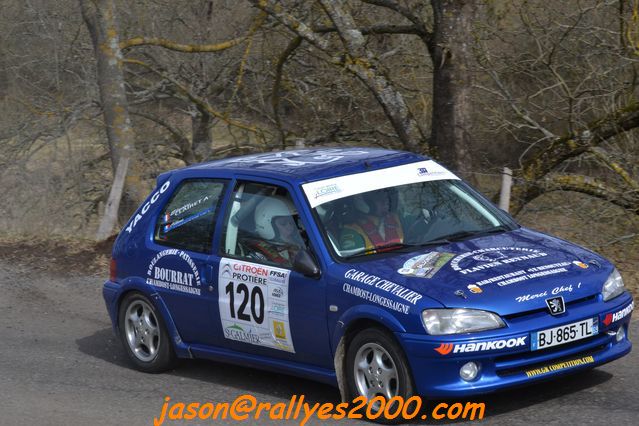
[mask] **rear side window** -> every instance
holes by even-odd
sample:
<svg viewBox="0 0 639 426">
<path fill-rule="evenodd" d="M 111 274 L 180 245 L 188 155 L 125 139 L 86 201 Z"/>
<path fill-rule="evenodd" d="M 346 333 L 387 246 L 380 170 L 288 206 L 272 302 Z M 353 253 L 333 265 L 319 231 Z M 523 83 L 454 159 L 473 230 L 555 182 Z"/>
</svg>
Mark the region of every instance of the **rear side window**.
<svg viewBox="0 0 639 426">
<path fill-rule="evenodd" d="M 217 211 L 226 185 L 225 181 L 207 179 L 205 180 L 190 180 L 183 182 L 161 212 L 155 225 L 154 241 L 159 244 L 193 251 L 206 253 L 210 252 Z"/>
</svg>

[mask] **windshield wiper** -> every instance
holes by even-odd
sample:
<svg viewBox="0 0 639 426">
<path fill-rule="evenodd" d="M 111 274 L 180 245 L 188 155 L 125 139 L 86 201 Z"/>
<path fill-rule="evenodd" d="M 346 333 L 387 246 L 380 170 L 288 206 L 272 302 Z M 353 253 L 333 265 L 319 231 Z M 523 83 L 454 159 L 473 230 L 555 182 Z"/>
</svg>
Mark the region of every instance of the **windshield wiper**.
<svg viewBox="0 0 639 426">
<path fill-rule="evenodd" d="M 469 237 L 474 237 L 487 235 L 500 233 L 507 232 L 512 229 L 504 225 L 499 225 L 494 227 L 483 230 L 466 231 L 462 231 L 458 232 L 445 236 L 445 239 L 452 241 L 459 241 Z"/>
<path fill-rule="evenodd" d="M 510 228 L 504 225 L 500 225 L 495 227 L 484 230 L 466 231 L 461 231 L 433 240 L 427 241 L 422 243 L 406 244 L 407 247 L 425 247 L 442 245 L 462 240 L 466 238 L 506 232 L 511 230 Z"/>
<path fill-rule="evenodd" d="M 389 252 L 410 247 L 414 247 L 413 245 L 402 243 L 392 243 L 384 245 L 378 246 L 373 248 L 364 250 L 348 257 L 351 258 L 358 257 L 373 254 Z"/>
</svg>

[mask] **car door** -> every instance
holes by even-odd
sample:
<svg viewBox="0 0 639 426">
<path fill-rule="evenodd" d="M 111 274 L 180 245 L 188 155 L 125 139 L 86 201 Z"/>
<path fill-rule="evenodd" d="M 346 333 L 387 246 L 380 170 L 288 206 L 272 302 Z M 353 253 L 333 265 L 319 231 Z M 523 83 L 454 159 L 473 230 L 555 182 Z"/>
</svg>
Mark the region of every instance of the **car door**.
<svg viewBox="0 0 639 426">
<path fill-rule="evenodd" d="M 220 247 L 220 263 L 218 279 L 218 303 L 220 316 L 217 320 L 222 329 L 225 346 L 236 351 L 296 361 L 329 368 L 332 364 L 326 320 L 326 305 L 325 282 L 322 275 L 309 277 L 293 270 L 293 262 L 299 251 L 314 252 L 305 231 L 309 224 L 304 215 L 300 215 L 299 203 L 291 195 L 290 188 L 283 182 L 253 179 L 238 180 L 234 187 L 222 227 Z"/>
<path fill-rule="evenodd" d="M 223 199 L 228 187 L 229 179 L 184 179 L 175 190 L 166 204 L 160 209 L 153 228 L 153 234 L 147 244 L 153 256 L 147 267 L 147 283 L 155 287 L 166 305 L 182 339 L 185 343 L 218 346 L 222 339 L 222 331 L 220 326 L 211 325 L 211 290 L 216 281 L 215 272 L 212 267 L 215 263 L 212 246 L 213 236 Z"/>
</svg>

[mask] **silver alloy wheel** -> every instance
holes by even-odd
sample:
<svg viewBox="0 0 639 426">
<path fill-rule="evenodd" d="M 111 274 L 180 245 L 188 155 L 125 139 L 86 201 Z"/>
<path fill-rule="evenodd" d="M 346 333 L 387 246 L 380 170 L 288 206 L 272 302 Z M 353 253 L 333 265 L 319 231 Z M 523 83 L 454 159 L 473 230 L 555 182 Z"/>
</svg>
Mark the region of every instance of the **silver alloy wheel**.
<svg viewBox="0 0 639 426">
<path fill-rule="evenodd" d="M 147 362 L 152 361 L 157 355 L 160 343 L 160 333 L 157 319 L 150 305 L 144 301 L 139 299 L 133 301 L 128 307 L 125 316 L 125 334 L 129 347 L 133 353 L 140 361 Z"/>
<path fill-rule="evenodd" d="M 399 387 L 398 372 L 394 361 L 387 350 L 378 344 L 374 343 L 368 343 L 360 347 L 355 356 L 354 369 L 354 375 L 355 381 L 359 395 L 365 396 L 369 400 L 376 396 L 384 396 L 387 400 L 398 395 Z"/>
</svg>

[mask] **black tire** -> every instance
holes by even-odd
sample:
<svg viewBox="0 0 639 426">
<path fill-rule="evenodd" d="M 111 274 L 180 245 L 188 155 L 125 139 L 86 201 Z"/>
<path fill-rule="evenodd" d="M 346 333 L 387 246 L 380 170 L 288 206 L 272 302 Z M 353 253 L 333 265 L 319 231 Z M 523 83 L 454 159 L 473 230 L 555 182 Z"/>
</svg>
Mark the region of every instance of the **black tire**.
<svg viewBox="0 0 639 426">
<path fill-rule="evenodd" d="M 362 388 L 367 386 L 374 393 L 383 397 L 388 400 L 389 395 L 402 397 L 404 401 L 414 395 L 414 385 L 408 362 L 402 349 L 390 333 L 379 328 L 368 328 L 355 335 L 349 343 L 346 355 L 346 377 L 349 402 L 360 396 L 372 396 L 365 395 Z M 359 365 L 363 359 L 371 359 L 369 368 L 376 366 L 370 357 L 381 353 L 386 369 L 394 368 L 396 379 L 388 381 L 384 371 L 381 366 L 382 374 L 376 374 L 371 371 L 365 372 Z M 377 423 L 390 424 L 396 424 L 406 420 L 400 415 L 394 419 L 385 418 L 383 414 L 371 419 L 366 414 L 366 404 L 360 412 L 364 417 Z M 393 414 L 397 408 L 395 404 L 387 410 Z M 376 385 L 373 383 L 376 379 L 380 379 Z M 373 408 L 372 412 L 377 413 Z"/>
<path fill-rule="evenodd" d="M 164 320 L 152 302 L 145 296 L 140 293 L 135 292 L 127 294 L 120 304 L 118 322 L 120 339 L 129 358 L 138 370 L 149 373 L 159 373 L 172 369 L 175 365 L 177 359 Z"/>
</svg>

